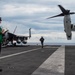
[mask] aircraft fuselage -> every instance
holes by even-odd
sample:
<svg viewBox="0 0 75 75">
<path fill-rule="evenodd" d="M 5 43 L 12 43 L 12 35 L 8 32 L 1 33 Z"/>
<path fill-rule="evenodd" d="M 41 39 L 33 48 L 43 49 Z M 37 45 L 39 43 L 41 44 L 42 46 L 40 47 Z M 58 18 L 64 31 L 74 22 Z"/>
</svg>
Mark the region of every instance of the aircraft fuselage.
<svg viewBox="0 0 75 75">
<path fill-rule="evenodd" d="M 70 40 L 72 35 L 71 30 L 71 20 L 70 15 L 64 15 L 64 30 L 66 33 L 67 39 Z"/>
</svg>

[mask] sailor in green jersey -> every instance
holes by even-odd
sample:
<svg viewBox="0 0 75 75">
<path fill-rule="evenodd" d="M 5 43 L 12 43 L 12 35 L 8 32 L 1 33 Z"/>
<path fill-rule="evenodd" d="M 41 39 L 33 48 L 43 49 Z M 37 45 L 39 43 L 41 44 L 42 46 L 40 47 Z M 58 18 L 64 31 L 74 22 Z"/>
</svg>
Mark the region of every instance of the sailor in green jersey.
<svg viewBox="0 0 75 75">
<path fill-rule="evenodd" d="M 3 39 L 2 34 L 2 27 L 0 25 L 0 54 L 1 52 L 1 44 Z M 0 19 L 0 24 L 2 20 L 1 21 L 1 16 Z M 2 69 L 0 69 L 0 72 L 2 72 Z"/>
<path fill-rule="evenodd" d="M 2 28 L 0 26 L 0 42 L 1 44 L 3 39 L 2 38 Z M 0 51 L 1 53 L 1 48 Z"/>
<path fill-rule="evenodd" d="M 0 25 L 0 54 L 1 52 L 1 44 L 3 39 L 2 36 L 2 27 Z M 0 19 L 0 24 L 2 20 L 1 21 L 1 16 Z"/>
</svg>

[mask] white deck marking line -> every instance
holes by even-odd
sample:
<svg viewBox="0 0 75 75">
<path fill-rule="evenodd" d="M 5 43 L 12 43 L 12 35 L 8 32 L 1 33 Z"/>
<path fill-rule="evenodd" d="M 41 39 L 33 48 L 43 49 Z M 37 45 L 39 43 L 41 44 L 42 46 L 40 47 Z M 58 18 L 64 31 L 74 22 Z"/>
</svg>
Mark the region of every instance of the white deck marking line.
<svg viewBox="0 0 75 75">
<path fill-rule="evenodd" d="M 38 49 L 33 49 L 21 52 L 8 55 L 0 57 L 0 59 L 2 59 L 14 56 L 26 53 L 33 51 L 35 51 L 40 49 L 42 48 L 36 48 Z"/>
<path fill-rule="evenodd" d="M 33 75 L 64 75 L 64 67 L 65 63 L 64 65 L 65 61 L 65 46 L 60 46 L 62 47 L 58 47 L 60 48 L 56 50 L 44 63 L 37 69 L 31 74 Z"/>
</svg>

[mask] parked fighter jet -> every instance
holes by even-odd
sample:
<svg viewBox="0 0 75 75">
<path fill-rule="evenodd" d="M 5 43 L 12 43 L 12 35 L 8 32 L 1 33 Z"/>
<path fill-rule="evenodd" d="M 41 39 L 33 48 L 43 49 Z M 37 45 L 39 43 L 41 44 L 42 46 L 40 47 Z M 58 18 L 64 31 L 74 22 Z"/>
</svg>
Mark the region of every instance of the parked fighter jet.
<svg viewBox="0 0 75 75">
<path fill-rule="evenodd" d="M 30 39 L 31 35 L 31 27 L 29 30 L 29 36 L 19 36 L 13 33 L 11 33 L 7 30 L 4 32 L 3 37 L 3 41 L 2 46 L 7 46 L 7 45 L 10 41 L 12 45 L 17 45 L 15 44 L 17 43 L 14 44 L 13 41 L 16 41 L 19 45 L 22 41 L 23 44 L 26 44 L 29 37 Z"/>
<path fill-rule="evenodd" d="M 75 25 L 71 24 L 71 20 L 70 16 L 71 14 L 75 14 L 75 12 L 70 12 L 70 10 L 67 10 L 60 5 L 58 5 L 62 12 L 62 13 L 55 16 L 53 16 L 46 19 L 48 19 L 61 16 L 64 16 L 64 30 L 66 33 L 67 39 L 70 40 L 71 40 L 72 34 L 71 30 L 72 31 L 75 31 Z"/>
</svg>

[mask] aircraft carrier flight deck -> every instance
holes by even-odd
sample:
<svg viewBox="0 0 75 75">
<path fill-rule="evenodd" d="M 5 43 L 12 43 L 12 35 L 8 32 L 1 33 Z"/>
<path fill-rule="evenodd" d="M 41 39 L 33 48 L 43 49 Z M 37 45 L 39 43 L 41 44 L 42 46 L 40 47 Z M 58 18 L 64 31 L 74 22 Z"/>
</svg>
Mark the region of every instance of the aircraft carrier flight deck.
<svg viewBox="0 0 75 75">
<path fill-rule="evenodd" d="M 14 47 L 10 47 L 2 48 L 2 49 L 0 57 L 0 69 L 2 69 L 2 72 L 0 72 L 0 75 L 75 75 L 75 46 L 72 46 L 68 45 L 70 46 L 52 45 L 44 46 L 44 48 L 40 48 L 42 47 L 39 45 L 38 46 L 34 45 L 35 46 L 26 46 L 18 47 L 20 46 Z"/>
</svg>

